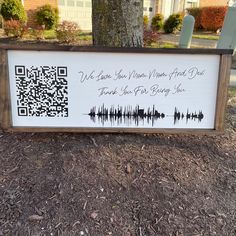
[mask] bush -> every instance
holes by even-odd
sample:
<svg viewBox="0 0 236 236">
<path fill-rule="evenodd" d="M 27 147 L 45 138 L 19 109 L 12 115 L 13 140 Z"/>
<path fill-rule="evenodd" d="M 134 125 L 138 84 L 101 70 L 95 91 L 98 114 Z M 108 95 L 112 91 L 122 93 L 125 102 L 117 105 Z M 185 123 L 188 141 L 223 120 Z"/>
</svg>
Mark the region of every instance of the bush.
<svg viewBox="0 0 236 236">
<path fill-rule="evenodd" d="M 2 16 L 5 21 L 14 20 L 18 20 L 24 22 L 28 21 L 27 20 L 27 16 L 23 6 L 20 0 L 3 0 L 2 3 L 1 7 L 1 11 L 0 12 Z"/>
<path fill-rule="evenodd" d="M 11 36 L 19 38 L 22 38 L 24 34 L 27 30 L 26 25 L 22 22 L 18 20 L 8 20 L 10 21 L 5 21 L 4 26 L 4 31 L 7 36 Z"/>
<path fill-rule="evenodd" d="M 227 9 L 228 8 L 224 6 L 220 6 L 218 7 L 210 7 L 196 8 L 192 8 L 188 9 L 189 13 L 195 18 L 195 30 L 210 30 L 215 31 L 219 29 L 220 28 L 222 28 L 223 24 Z"/>
<path fill-rule="evenodd" d="M 203 8 L 191 8 L 187 9 L 187 10 L 191 16 L 192 15 L 195 19 L 195 23 L 194 28 L 196 30 L 200 30 L 202 29 L 201 20 L 201 11 L 202 13 L 201 9 Z"/>
<path fill-rule="evenodd" d="M 32 34 L 35 39 L 40 40 L 44 39 L 44 27 L 42 26 L 35 26 L 32 30 L 31 34 Z"/>
<path fill-rule="evenodd" d="M 163 26 L 163 22 L 164 18 L 163 15 L 159 14 L 156 14 L 152 19 L 151 26 L 152 30 L 157 31 L 159 31 Z"/>
<path fill-rule="evenodd" d="M 145 47 L 150 46 L 154 43 L 158 43 L 158 42 L 160 38 L 160 34 L 156 31 L 144 30 L 144 35 L 143 39 L 144 45 Z"/>
<path fill-rule="evenodd" d="M 223 26 L 224 18 L 226 14 L 227 8 L 228 7 L 204 7 L 203 9 L 202 7 L 201 20 L 201 24 L 204 30 L 210 30 L 215 31 Z"/>
<path fill-rule="evenodd" d="M 37 9 L 36 14 L 36 20 L 39 25 L 44 26 L 47 30 L 55 28 L 57 24 L 59 19 L 59 15 L 58 10 L 57 8 L 53 8 L 51 5 L 47 4 Z"/>
<path fill-rule="evenodd" d="M 144 15 L 143 18 L 143 25 L 144 29 L 147 29 L 148 27 L 149 20 L 148 16 Z"/>
<path fill-rule="evenodd" d="M 56 35 L 59 42 L 64 43 L 72 43 L 77 41 L 78 35 L 80 33 L 80 29 L 77 23 L 68 21 L 63 21 L 62 23 L 57 26 L 56 31 Z"/>
<path fill-rule="evenodd" d="M 181 30 L 180 29 L 182 25 L 182 19 L 183 19 L 181 15 L 179 14 L 173 14 L 169 16 L 169 18 L 165 21 L 164 25 L 163 29 L 164 28 L 165 33 L 172 33 L 177 30 Z"/>
</svg>

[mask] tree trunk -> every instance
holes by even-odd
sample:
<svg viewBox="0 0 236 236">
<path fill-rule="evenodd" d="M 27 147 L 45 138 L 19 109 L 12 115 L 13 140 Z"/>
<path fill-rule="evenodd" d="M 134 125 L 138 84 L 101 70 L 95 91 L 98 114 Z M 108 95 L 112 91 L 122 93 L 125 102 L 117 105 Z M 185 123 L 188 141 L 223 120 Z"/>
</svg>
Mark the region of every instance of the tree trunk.
<svg viewBox="0 0 236 236">
<path fill-rule="evenodd" d="M 124 47 L 142 47 L 143 41 L 143 0 L 92 0 L 92 12 L 93 40 L 93 44 L 97 46 Z"/>
</svg>

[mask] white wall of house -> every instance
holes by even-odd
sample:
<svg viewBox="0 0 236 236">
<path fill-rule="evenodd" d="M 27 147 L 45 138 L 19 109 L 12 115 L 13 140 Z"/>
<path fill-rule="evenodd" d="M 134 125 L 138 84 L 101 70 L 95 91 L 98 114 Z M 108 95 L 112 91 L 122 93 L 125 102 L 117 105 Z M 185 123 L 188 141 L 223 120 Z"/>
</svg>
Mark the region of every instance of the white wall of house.
<svg viewBox="0 0 236 236">
<path fill-rule="evenodd" d="M 163 1 L 162 2 L 161 13 L 164 17 L 164 19 L 168 18 L 169 15 L 173 13 L 173 0 L 165 0 Z"/>
<path fill-rule="evenodd" d="M 153 19 L 152 18 L 156 13 L 156 0 L 144 0 L 143 5 L 144 9 L 142 10 L 144 10 L 143 14 L 147 16 L 148 16 L 149 19 Z"/>
<path fill-rule="evenodd" d="M 66 20 L 76 22 L 80 27 L 84 31 L 92 31 L 92 11 L 91 4 L 92 6 L 91 0 L 58 0 L 58 5 L 60 17 L 60 21 Z M 199 5 L 199 0 L 185 0 L 184 6 L 182 0 L 144 0 L 144 15 L 147 15 L 151 22 L 152 17 L 156 14 L 157 9 L 156 8 L 156 1 L 162 1 L 161 8 L 161 14 L 163 14 L 164 18 L 168 18 L 171 14 L 180 12 L 187 8 L 197 6 Z"/>
<path fill-rule="evenodd" d="M 184 2 L 180 0 L 162 0 L 162 2 L 161 15 L 162 13 L 165 19 L 169 17 L 169 15 L 176 13 L 183 12 L 186 8 L 197 7 L 199 6 L 199 0 L 185 0 Z"/>
<path fill-rule="evenodd" d="M 173 12 L 176 13 L 181 11 L 182 10 L 181 5 L 181 0 L 174 0 L 173 7 Z"/>
<path fill-rule="evenodd" d="M 81 30 L 86 31 L 92 31 L 92 13 L 91 0 L 58 0 L 58 6 L 60 17 L 60 21 L 66 20 L 76 22 L 80 26 Z"/>
<path fill-rule="evenodd" d="M 92 15 L 91 0 L 58 0 L 58 5 L 60 17 L 60 21 L 66 20 L 71 21 L 78 23 L 78 24 L 83 31 L 92 31 Z M 144 0 L 144 15 L 147 15 L 149 19 L 153 19 L 152 18 L 156 13 L 156 1 L 158 0 Z"/>
</svg>

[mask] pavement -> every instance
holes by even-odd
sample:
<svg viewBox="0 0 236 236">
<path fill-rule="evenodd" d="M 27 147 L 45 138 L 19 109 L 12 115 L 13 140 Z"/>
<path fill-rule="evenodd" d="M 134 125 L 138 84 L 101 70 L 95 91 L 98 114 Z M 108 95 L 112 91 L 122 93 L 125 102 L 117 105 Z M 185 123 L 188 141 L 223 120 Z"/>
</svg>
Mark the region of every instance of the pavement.
<svg viewBox="0 0 236 236">
<path fill-rule="evenodd" d="M 216 48 L 217 40 L 201 39 L 196 38 L 192 38 L 191 47 L 196 48 Z M 164 42 L 169 43 L 173 43 L 177 45 L 178 45 L 180 36 L 179 34 L 163 34 L 161 37 L 161 41 Z M 236 52 L 235 55 L 233 57 L 231 73 L 230 78 L 230 86 L 236 87 Z"/>
<path fill-rule="evenodd" d="M 215 48 L 216 46 L 217 40 L 201 39 L 196 38 L 192 38 L 192 42 L 191 45 L 192 47 L 207 48 Z M 162 42 L 173 43 L 178 44 L 179 42 L 180 35 L 178 34 L 162 34 L 161 36 L 161 40 Z"/>
</svg>

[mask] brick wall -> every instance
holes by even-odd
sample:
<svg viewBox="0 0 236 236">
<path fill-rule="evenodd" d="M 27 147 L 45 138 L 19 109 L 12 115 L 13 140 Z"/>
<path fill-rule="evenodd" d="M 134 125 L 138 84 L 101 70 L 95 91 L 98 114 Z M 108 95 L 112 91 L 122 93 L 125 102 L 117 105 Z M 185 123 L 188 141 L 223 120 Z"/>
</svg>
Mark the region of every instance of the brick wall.
<svg viewBox="0 0 236 236">
<path fill-rule="evenodd" d="M 28 16 L 28 24 L 30 27 L 34 27 L 36 25 L 35 16 L 35 11 L 37 8 L 46 4 L 49 4 L 53 6 L 54 7 L 58 7 L 58 0 L 24 0 L 23 3 L 23 4 Z"/>
<path fill-rule="evenodd" d="M 228 0 L 200 0 L 200 7 L 213 6 L 226 6 L 228 2 Z"/>
</svg>

